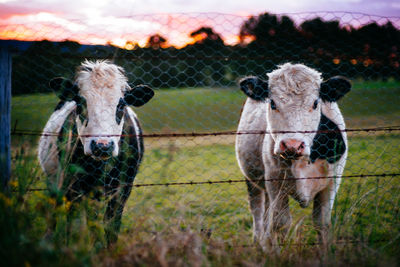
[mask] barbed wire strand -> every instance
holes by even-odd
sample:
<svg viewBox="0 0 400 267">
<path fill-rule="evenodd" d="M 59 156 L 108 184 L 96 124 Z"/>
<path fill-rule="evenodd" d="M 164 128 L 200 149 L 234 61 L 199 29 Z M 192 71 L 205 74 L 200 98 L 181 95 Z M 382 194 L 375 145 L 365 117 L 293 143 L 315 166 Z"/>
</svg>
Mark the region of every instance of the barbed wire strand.
<svg viewBox="0 0 400 267">
<path fill-rule="evenodd" d="M 385 127 L 363 128 L 351 128 L 340 130 L 341 129 L 333 130 L 324 130 L 302 131 L 263 131 L 265 130 L 257 131 L 229 131 L 207 132 L 192 132 L 180 133 L 176 132 L 170 133 L 155 133 L 135 135 L 140 137 L 147 138 L 177 137 L 190 137 L 213 136 L 238 135 L 247 135 L 253 134 L 257 135 L 264 134 L 277 134 L 300 133 L 320 133 L 355 132 L 391 132 L 400 131 L 400 126 L 389 126 Z M 26 130 L 13 130 L 10 135 L 29 136 L 60 136 L 68 134 L 66 133 L 45 132 L 40 131 Z M 130 137 L 134 135 L 128 134 L 109 134 L 87 135 L 80 135 L 76 134 L 71 136 L 92 137 Z"/>
<path fill-rule="evenodd" d="M 384 173 L 382 174 L 364 174 L 348 175 L 344 175 L 340 177 L 334 176 L 303 177 L 280 178 L 264 179 L 253 180 L 241 179 L 217 180 L 197 181 L 179 182 L 159 183 L 154 183 L 132 184 L 127 186 L 132 187 L 137 187 L 135 188 L 144 187 L 155 187 L 159 186 L 162 187 L 177 186 L 200 185 L 230 184 L 247 182 L 248 181 L 254 182 L 258 182 L 263 180 L 267 182 L 282 181 L 310 180 L 327 179 L 336 179 L 341 178 L 345 179 L 362 178 L 379 178 L 396 177 L 400 177 L 400 173 Z M 26 191 L 47 191 L 47 188 L 31 188 Z M 119 187 L 124 186 L 123 184 Z"/>
</svg>

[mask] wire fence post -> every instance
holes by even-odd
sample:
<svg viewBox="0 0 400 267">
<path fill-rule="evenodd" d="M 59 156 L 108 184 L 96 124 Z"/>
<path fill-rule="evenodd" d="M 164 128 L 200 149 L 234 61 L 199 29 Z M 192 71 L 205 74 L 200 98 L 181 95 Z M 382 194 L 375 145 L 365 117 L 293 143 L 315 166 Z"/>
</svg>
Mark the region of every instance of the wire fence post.
<svg viewBox="0 0 400 267">
<path fill-rule="evenodd" d="M 10 136 L 11 114 L 11 68 L 12 70 L 11 61 L 11 56 L 7 48 L 0 46 L 0 130 L 0 190 L 4 190 L 7 186 L 11 173 L 11 140 Z"/>
</svg>

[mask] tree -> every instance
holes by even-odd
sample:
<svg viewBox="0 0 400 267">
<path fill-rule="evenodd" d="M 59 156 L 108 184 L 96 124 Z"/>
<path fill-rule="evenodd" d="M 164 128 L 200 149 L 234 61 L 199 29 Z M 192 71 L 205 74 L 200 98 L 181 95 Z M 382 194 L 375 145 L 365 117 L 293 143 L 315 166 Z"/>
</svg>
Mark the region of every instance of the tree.
<svg viewBox="0 0 400 267">
<path fill-rule="evenodd" d="M 162 36 L 159 34 L 154 34 L 149 37 L 147 41 L 146 47 L 153 48 L 153 49 L 166 48 L 167 43 L 167 39 Z"/>
<path fill-rule="evenodd" d="M 240 29 L 239 36 L 242 41 L 246 37 L 251 36 L 255 38 L 256 42 L 261 43 L 269 42 L 271 38 L 276 34 L 279 25 L 278 16 L 267 13 L 264 13 L 255 17 L 253 16 L 243 23 Z"/>
<path fill-rule="evenodd" d="M 223 41 L 219 34 L 214 32 L 213 28 L 207 27 L 202 27 L 190 33 L 190 37 L 194 38 L 196 44 L 214 44 L 223 45 Z"/>
</svg>

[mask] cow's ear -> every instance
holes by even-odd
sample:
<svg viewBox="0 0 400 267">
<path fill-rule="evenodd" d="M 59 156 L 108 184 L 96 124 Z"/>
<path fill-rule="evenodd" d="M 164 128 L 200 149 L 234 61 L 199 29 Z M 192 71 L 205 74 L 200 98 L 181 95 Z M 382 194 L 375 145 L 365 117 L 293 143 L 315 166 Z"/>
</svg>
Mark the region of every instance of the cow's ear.
<svg viewBox="0 0 400 267">
<path fill-rule="evenodd" d="M 50 88 L 53 90 L 60 99 L 66 101 L 70 101 L 74 99 L 78 94 L 79 93 L 79 89 L 76 84 L 75 84 L 71 81 L 68 79 L 61 77 L 56 77 L 58 78 L 53 78 L 49 83 Z"/>
<path fill-rule="evenodd" d="M 154 91 L 148 86 L 144 85 L 137 85 L 139 86 L 134 86 L 133 88 L 126 91 L 124 97 L 125 102 L 129 105 L 135 106 L 138 107 L 143 105 L 149 101 L 154 95 Z"/>
<path fill-rule="evenodd" d="M 240 89 L 249 97 L 255 100 L 260 101 L 264 100 L 268 97 L 269 93 L 268 86 L 268 82 L 260 79 L 257 77 L 250 76 L 252 77 L 246 77 L 240 80 Z"/>
<path fill-rule="evenodd" d="M 351 90 L 351 83 L 347 78 L 340 76 L 335 76 L 321 83 L 320 93 L 320 97 L 323 101 L 334 102 L 338 101 L 341 98 L 347 93 Z"/>
</svg>

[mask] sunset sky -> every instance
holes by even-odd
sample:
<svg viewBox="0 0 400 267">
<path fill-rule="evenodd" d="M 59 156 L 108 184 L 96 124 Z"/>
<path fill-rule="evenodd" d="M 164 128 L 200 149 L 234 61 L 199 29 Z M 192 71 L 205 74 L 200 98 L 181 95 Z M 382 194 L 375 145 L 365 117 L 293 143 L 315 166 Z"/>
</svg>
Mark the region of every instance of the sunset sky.
<svg viewBox="0 0 400 267">
<path fill-rule="evenodd" d="M 57 41 L 69 39 L 85 43 L 94 43 L 103 44 L 109 42 L 123 47 L 128 40 L 144 44 L 147 37 L 152 34 L 158 33 L 166 37 L 171 45 L 180 46 L 191 41 L 189 33 L 201 26 L 209 26 L 222 35 L 227 44 L 236 43 L 240 24 L 250 15 L 257 15 L 264 12 L 279 14 L 310 12 L 340 11 L 366 13 L 372 15 L 395 17 L 400 17 L 400 2 L 396 0 L 281 0 L 236 0 L 230 1 L 200 0 L 149 0 L 143 1 L 133 0 L 129 1 L 117 0 L 75 0 L 63 1 L 41 0 L 0 0 L 0 39 L 38 40 L 47 39 Z M 349 24 L 358 19 L 364 24 L 367 16 L 347 15 Z M 309 19 L 310 15 L 305 13 L 289 15 L 295 20 Z M 340 13 L 330 14 L 326 14 L 326 19 L 337 19 L 335 15 L 342 17 Z"/>
</svg>

